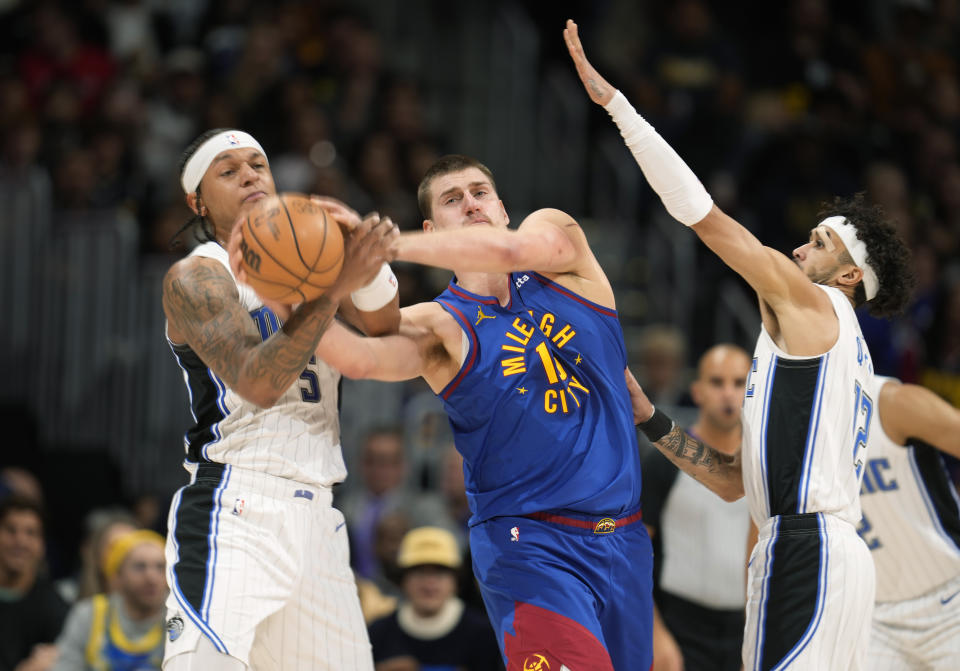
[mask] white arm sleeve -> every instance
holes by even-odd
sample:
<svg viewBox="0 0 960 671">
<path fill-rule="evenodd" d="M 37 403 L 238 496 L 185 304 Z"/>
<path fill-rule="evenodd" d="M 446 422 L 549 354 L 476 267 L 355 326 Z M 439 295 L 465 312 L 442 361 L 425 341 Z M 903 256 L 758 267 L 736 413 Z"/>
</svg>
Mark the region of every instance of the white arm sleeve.
<svg viewBox="0 0 960 671">
<path fill-rule="evenodd" d="M 698 178 L 675 151 L 635 109 L 619 90 L 605 108 L 616 123 L 627 145 L 650 185 L 661 199 L 666 209 L 675 219 L 688 226 L 698 223 L 708 214 L 713 204 L 712 199 Z"/>
</svg>

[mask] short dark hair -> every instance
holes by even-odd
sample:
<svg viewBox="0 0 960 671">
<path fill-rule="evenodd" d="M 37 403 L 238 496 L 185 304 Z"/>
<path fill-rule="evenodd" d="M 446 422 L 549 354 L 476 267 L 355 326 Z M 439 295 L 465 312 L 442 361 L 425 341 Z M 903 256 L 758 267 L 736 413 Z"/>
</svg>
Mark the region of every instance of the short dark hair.
<svg viewBox="0 0 960 671">
<path fill-rule="evenodd" d="M 424 218 L 429 220 L 432 216 L 432 209 L 430 187 L 433 180 L 438 177 L 472 168 L 477 168 L 486 176 L 495 192 L 496 186 L 492 173 L 489 168 L 475 158 L 458 154 L 451 154 L 440 157 L 427 171 L 419 184 L 417 195 L 419 208 Z"/>
<path fill-rule="evenodd" d="M 876 273 L 880 286 L 875 297 L 868 303 L 862 281 L 854 288 L 854 303 L 857 308 L 866 302 L 871 316 L 883 318 L 895 316 L 903 312 L 910 302 L 916 281 L 912 267 L 910 251 L 893 225 L 887 218 L 881 207 L 867 202 L 865 195 L 861 192 L 850 198 L 835 197 L 832 201 L 823 203 L 818 216 L 822 219 L 831 216 L 844 216 L 857 230 L 857 237 L 866 244 L 867 260 Z"/>
<path fill-rule="evenodd" d="M 9 514 L 16 512 L 30 512 L 34 513 L 44 528 L 45 524 L 45 512 L 43 506 L 34 499 L 16 493 L 12 493 L 0 500 L 0 523 L 4 522 Z"/>
</svg>

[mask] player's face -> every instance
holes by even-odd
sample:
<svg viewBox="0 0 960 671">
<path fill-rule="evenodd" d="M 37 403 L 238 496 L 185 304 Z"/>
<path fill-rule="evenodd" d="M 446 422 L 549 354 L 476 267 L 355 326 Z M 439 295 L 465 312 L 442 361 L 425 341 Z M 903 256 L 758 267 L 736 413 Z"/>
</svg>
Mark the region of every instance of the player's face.
<svg viewBox="0 0 960 671">
<path fill-rule="evenodd" d="M 505 209 L 490 181 L 482 171 L 476 168 L 469 168 L 462 171 L 451 173 L 437 177 L 430 184 L 432 207 L 432 216 L 425 224 L 424 228 L 428 230 L 435 228 L 441 230 L 458 228 L 475 225 L 485 225 L 505 228 L 509 222 Z"/>
<path fill-rule="evenodd" d="M 124 596 L 135 605 L 137 609 L 144 611 L 156 611 L 162 607 L 167 595 L 167 587 L 165 579 L 165 560 L 163 550 L 154 543 L 143 543 L 130 550 L 117 573 L 117 586 Z"/>
<path fill-rule="evenodd" d="M 745 354 L 737 350 L 725 349 L 717 349 L 710 352 L 701 364 L 699 375 L 691 389 L 693 398 L 705 420 L 719 430 L 728 431 L 736 427 L 740 421 L 745 385 L 751 362 Z"/>
<path fill-rule="evenodd" d="M 844 253 L 846 248 L 838 236 L 826 227 L 819 227 L 811 230 L 808 242 L 793 251 L 793 258 L 795 262 L 814 283 L 827 285 L 837 275 L 841 265 L 840 256 Z"/>
<path fill-rule="evenodd" d="M 420 566 L 408 570 L 403 579 L 403 589 L 405 595 L 418 615 L 425 616 L 430 616 L 438 613 L 445 603 L 456 594 L 456 578 L 454 572 L 444 567 Z"/>
<path fill-rule="evenodd" d="M 255 149 L 244 148 L 222 152 L 216 157 L 207 170 L 200 184 L 200 203 L 206 207 L 207 215 L 219 230 L 229 230 L 233 223 L 244 211 L 252 207 L 258 201 L 277 192 L 270 169 L 263 154 Z"/>
<path fill-rule="evenodd" d="M 44 546 L 41 521 L 33 511 L 25 510 L 13 510 L 7 514 L 4 520 L 0 524 L 0 568 L 11 574 L 18 575 L 35 568 L 43 556 Z"/>
</svg>

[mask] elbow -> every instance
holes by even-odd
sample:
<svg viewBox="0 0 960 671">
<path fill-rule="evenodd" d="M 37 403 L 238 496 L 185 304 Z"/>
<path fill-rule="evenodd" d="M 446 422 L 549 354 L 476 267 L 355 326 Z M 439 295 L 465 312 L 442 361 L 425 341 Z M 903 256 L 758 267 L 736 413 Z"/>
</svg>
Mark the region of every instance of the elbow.
<svg viewBox="0 0 960 671">
<path fill-rule="evenodd" d="M 739 484 L 733 483 L 723 488 L 717 492 L 722 499 L 727 502 L 733 502 L 738 500 L 745 495 L 744 489 L 741 481 Z"/>
<path fill-rule="evenodd" d="M 282 394 L 271 394 L 259 394 L 248 397 L 247 400 L 256 405 L 258 408 L 266 410 L 274 406 L 279 400 Z"/>
<path fill-rule="evenodd" d="M 723 484 L 716 493 L 726 502 L 733 502 L 743 497 L 745 493 L 742 475 L 742 471 L 737 468 Z"/>
<path fill-rule="evenodd" d="M 262 386 L 251 386 L 240 388 L 235 388 L 234 391 L 246 401 L 255 405 L 261 409 L 268 409 L 274 406 L 280 399 L 285 392 Z"/>
</svg>

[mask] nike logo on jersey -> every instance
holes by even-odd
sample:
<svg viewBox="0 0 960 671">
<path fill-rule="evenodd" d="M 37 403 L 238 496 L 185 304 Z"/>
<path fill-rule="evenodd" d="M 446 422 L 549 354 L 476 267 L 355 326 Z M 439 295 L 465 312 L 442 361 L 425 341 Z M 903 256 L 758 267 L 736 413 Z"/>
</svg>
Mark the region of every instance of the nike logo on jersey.
<svg viewBox="0 0 960 671">
<path fill-rule="evenodd" d="M 341 529 L 345 524 L 345 522 L 340 522 L 335 528 L 335 533 Z"/>
<path fill-rule="evenodd" d="M 941 598 L 940 601 L 942 605 L 946 605 L 947 604 L 955 598 L 960 592 L 957 592 L 946 598 Z"/>
</svg>

